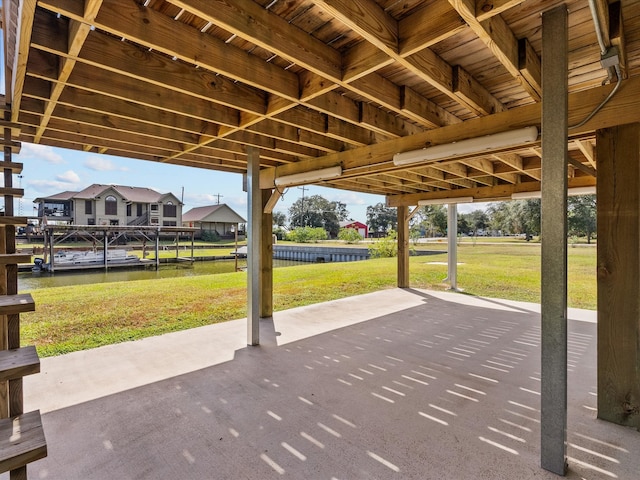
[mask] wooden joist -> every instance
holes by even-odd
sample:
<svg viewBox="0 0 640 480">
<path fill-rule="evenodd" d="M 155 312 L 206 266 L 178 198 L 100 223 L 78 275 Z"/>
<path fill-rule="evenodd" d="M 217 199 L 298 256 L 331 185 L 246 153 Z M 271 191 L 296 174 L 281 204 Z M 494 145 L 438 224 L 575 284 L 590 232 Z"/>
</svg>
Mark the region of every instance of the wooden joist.
<svg viewBox="0 0 640 480">
<path fill-rule="evenodd" d="M 47 454 L 47 448 L 40 415 L 39 411 L 35 411 L 6 419 L 0 420 L 0 472 L 3 472 L 20 468 L 31 462 L 44 458 Z"/>
</svg>

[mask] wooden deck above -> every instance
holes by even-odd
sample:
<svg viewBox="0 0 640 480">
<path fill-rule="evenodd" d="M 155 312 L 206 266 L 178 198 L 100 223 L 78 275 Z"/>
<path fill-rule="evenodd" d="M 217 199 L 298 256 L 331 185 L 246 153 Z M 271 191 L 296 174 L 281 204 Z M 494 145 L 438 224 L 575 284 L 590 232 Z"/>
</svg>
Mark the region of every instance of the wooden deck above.
<svg viewBox="0 0 640 480">
<path fill-rule="evenodd" d="M 640 1 L 595 0 L 598 26 L 584 0 L 411 0 L 400 2 L 384 0 L 261 0 L 237 2 L 194 0 L 4 0 L 3 19 L 6 40 L 7 102 L 12 118 L 4 124 L 21 141 L 243 174 L 247 171 L 247 146 L 258 147 L 263 171 L 261 187 L 273 188 L 274 177 L 340 164 L 343 176 L 320 183 L 336 188 L 391 196 L 393 205 L 411 203 L 418 199 L 470 195 L 485 199 L 508 198 L 514 192 L 540 189 L 541 152 L 539 143 L 398 168 L 390 161 L 395 153 L 531 125 L 540 127 L 541 69 L 541 13 L 563 3 L 569 9 L 569 89 L 572 94 L 571 123 L 581 122 L 618 82 L 602 65 L 596 30 L 600 32 L 608 57 L 618 55 L 623 86 L 612 102 L 583 127 L 571 132 L 569 177 L 571 186 L 595 185 L 597 166 L 594 150 L 594 130 L 598 127 L 640 121 Z"/>
</svg>

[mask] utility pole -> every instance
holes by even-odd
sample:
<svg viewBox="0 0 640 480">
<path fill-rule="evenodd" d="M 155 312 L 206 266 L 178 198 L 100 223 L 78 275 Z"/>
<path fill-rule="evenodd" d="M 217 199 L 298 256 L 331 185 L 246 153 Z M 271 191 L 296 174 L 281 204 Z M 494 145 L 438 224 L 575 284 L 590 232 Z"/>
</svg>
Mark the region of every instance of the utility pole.
<svg viewBox="0 0 640 480">
<path fill-rule="evenodd" d="M 304 197 L 305 191 L 309 190 L 308 187 L 307 187 L 303 185 L 303 186 L 297 188 L 302 190 L 301 212 L 301 214 L 303 227 L 307 226 L 306 225 L 306 222 L 304 206 Z"/>
<path fill-rule="evenodd" d="M 212 196 L 217 197 L 217 203 L 215 204 L 220 204 L 220 198 L 224 196 L 220 194 L 215 194 Z"/>
</svg>

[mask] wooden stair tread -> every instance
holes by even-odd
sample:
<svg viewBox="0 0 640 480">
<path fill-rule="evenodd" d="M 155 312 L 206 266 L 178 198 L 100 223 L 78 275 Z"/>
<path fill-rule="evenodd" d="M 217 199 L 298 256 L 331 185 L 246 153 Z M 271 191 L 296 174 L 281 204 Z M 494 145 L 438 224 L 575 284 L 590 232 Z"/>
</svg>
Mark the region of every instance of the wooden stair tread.
<svg viewBox="0 0 640 480">
<path fill-rule="evenodd" d="M 0 254 L 0 265 L 10 265 L 24 263 L 31 263 L 31 254 L 13 254 Z"/>
<path fill-rule="evenodd" d="M 0 225 L 27 225 L 27 217 L 17 216 L 8 216 L 0 215 Z"/>
<path fill-rule="evenodd" d="M 23 197 L 24 193 L 24 189 L 20 188 L 4 187 L 0 187 L 0 195 L 10 195 L 16 197 Z"/>
<path fill-rule="evenodd" d="M 5 472 L 19 468 L 47 456 L 47 448 L 40 415 L 40 411 L 33 411 L 22 415 L 0 420 L 0 472 Z"/>
<path fill-rule="evenodd" d="M 40 361 L 35 346 L 28 346 L 10 350 L 4 350 L 0 351 L 0 381 L 3 381 L 20 378 L 28 375 L 35 374 L 40 372 Z"/>
<path fill-rule="evenodd" d="M 14 162 L 0 161 L 0 168 L 5 169 L 11 169 L 13 174 L 18 174 L 22 173 L 23 168 L 23 164 L 18 162 Z"/>
<path fill-rule="evenodd" d="M 34 311 L 35 309 L 35 303 L 31 295 L 32 294 L 26 294 L 4 295 L 0 296 L 0 315 L 9 315 Z"/>
</svg>

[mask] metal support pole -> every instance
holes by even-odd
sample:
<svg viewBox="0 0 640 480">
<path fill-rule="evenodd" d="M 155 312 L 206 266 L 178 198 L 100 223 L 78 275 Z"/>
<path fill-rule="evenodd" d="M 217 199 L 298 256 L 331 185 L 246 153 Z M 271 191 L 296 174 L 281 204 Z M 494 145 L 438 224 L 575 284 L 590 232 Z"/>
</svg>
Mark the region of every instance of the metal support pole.
<svg viewBox="0 0 640 480">
<path fill-rule="evenodd" d="M 106 229 L 103 233 L 104 237 L 103 248 L 103 253 L 104 257 L 103 259 L 105 272 L 106 271 L 108 270 L 108 232 Z"/>
<path fill-rule="evenodd" d="M 49 233 L 48 237 L 49 239 L 49 252 L 50 272 L 54 273 L 55 269 L 54 253 L 54 232 L 53 228 L 48 228 L 47 230 Z"/>
<path fill-rule="evenodd" d="M 541 292 L 541 324 L 542 334 L 541 365 L 541 467 L 559 475 L 566 475 L 567 374 L 567 216 L 568 120 L 568 13 L 565 4 L 543 13 L 542 20 L 542 174 L 541 227 L 542 239 Z"/>
<path fill-rule="evenodd" d="M 444 280 L 449 282 L 451 290 L 457 290 L 457 204 L 453 203 L 454 204 L 448 204 L 447 208 L 448 218 L 447 230 L 448 234 L 448 277 Z"/>
<path fill-rule="evenodd" d="M 155 258 L 156 264 L 156 270 L 159 270 L 160 261 L 159 256 L 159 227 L 156 231 L 155 240 L 155 254 L 156 260 Z"/>
<path fill-rule="evenodd" d="M 238 231 L 239 225 L 240 224 L 236 223 L 234 229 L 235 250 L 235 256 L 234 254 L 235 260 L 235 270 L 233 271 L 237 272 L 238 270 Z"/>
<path fill-rule="evenodd" d="M 248 202 L 248 235 L 247 284 L 248 313 L 247 318 L 247 345 L 259 345 L 259 329 L 261 284 L 260 279 L 260 258 L 262 230 L 262 220 L 263 206 L 259 180 L 260 176 L 260 160 L 258 150 L 254 147 L 247 147 L 247 180 Z"/>
</svg>

